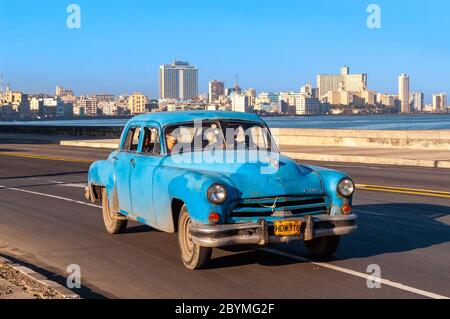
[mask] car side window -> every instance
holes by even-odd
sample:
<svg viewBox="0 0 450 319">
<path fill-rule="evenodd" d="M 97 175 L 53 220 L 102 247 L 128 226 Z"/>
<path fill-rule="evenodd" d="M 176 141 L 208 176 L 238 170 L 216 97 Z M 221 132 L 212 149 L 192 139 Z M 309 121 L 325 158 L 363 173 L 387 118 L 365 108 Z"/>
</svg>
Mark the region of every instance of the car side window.
<svg viewBox="0 0 450 319">
<path fill-rule="evenodd" d="M 136 152 L 138 148 L 140 133 L 141 135 L 141 128 L 139 127 L 131 127 L 128 131 L 121 151 L 125 151 Z"/>
<path fill-rule="evenodd" d="M 142 153 L 148 154 L 151 155 L 160 155 L 161 153 L 161 149 L 160 138 L 159 133 L 157 128 L 151 127 L 145 127 L 144 130 L 144 139 L 142 147 Z"/>
</svg>

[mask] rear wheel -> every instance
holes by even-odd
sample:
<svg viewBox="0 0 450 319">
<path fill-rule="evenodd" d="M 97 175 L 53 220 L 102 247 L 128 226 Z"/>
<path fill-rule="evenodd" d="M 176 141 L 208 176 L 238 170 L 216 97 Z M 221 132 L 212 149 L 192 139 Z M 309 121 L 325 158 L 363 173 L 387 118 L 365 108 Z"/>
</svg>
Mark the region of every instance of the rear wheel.
<svg viewBox="0 0 450 319">
<path fill-rule="evenodd" d="M 191 238 L 189 231 L 189 225 L 191 224 L 191 220 L 186 206 L 185 205 L 181 208 L 180 215 L 178 225 L 178 239 L 180 254 L 183 264 L 189 269 L 199 269 L 207 267 L 212 255 L 212 248 L 206 247 L 202 247 L 194 243 Z"/>
<path fill-rule="evenodd" d="M 309 241 L 305 241 L 305 244 L 309 252 L 312 257 L 322 259 L 332 257 L 337 250 L 339 246 L 340 240 L 340 236 L 330 236 L 328 237 L 320 237 Z"/>
<path fill-rule="evenodd" d="M 107 191 L 104 187 L 102 190 L 102 207 L 104 224 L 106 229 L 108 233 L 113 234 L 117 234 L 122 233 L 125 231 L 128 222 L 125 217 L 114 211 L 110 208 Z"/>
</svg>

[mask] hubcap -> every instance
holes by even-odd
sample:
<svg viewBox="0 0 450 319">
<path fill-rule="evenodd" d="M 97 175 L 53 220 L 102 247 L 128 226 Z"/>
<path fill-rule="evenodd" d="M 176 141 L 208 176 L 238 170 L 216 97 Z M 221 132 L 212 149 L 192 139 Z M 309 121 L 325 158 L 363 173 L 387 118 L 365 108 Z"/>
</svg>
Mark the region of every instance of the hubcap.
<svg viewBox="0 0 450 319">
<path fill-rule="evenodd" d="M 186 258 L 184 259 L 189 260 L 192 258 L 195 246 L 194 242 L 193 242 L 189 233 L 189 226 L 191 222 L 190 218 L 186 218 L 183 224 L 182 235 L 182 244 L 183 254 Z"/>
</svg>

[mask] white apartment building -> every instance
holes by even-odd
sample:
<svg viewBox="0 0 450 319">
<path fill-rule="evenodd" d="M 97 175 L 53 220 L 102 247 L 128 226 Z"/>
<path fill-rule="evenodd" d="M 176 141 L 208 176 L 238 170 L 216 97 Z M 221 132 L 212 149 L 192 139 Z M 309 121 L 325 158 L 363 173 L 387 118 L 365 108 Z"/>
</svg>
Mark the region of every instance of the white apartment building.
<svg viewBox="0 0 450 319">
<path fill-rule="evenodd" d="M 101 101 L 99 102 L 98 103 L 98 108 L 101 109 L 103 114 L 109 116 L 113 116 L 117 115 L 118 111 L 117 104 L 115 101 Z"/>
<path fill-rule="evenodd" d="M 198 68 L 194 66 L 190 66 L 188 62 L 176 61 L 173 64 L 160 66 L 160 99 L 180 99 L 185 100 L 196 99 L 198 96 Z"/>
<path fill-rule="evenodd" d="M 91 96 L 89 95 L 85 96 L 80 96 L 79 103 L 79 107 L 84 110 L 84 114 L 90 116 L 95 116 L 97 115 L 98 105 L 97 97 L 94 95 Z"/>
<path fill-rule="evenodd" d="M 244 94 L 234 93 L 232 96 L 232 111 L 235 112 L 248 112 L 249 110 L 249 98 L 248 96 Z"/>
</svg>

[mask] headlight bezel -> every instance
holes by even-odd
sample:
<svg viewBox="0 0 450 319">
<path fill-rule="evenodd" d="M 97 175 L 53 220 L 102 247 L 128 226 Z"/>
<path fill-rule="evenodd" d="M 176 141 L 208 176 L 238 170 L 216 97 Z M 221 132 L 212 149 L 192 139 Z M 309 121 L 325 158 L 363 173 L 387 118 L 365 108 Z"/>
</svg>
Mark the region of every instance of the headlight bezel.
<svg viewBox="0 0 450 319">
<path fill-rule="evenodd" d="M 338 193 L 342 196 L 346 198 L 347 198 L 351 197 L 354 193 L 356 188 L 354 181 L 351 178 L 347 177 L 343 177 L 338 183 L 336 187 Z M 352 190 L 351 193 L 344 193 L 342 184 L 348 181 L 350 181 L 352 186 Z"/>
<path fill-rule="evenodd" d="M 226 187 L 222 184 L 218 183 L 214 183 L 208 187 L 207 194 L 207 198 L 211 203 L 216 204 L 221 204 L 226 201 L 228 195 Z M 219 186 L 224 193 L 224 195 L 222 199 L 214 198 L 214 195 L 215 189 L 216 191 Z"/>
</svg>

